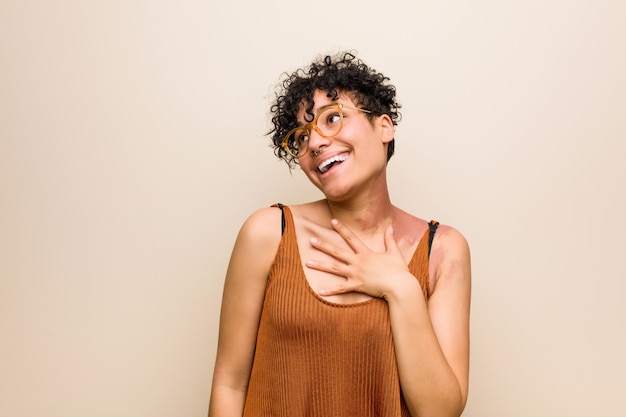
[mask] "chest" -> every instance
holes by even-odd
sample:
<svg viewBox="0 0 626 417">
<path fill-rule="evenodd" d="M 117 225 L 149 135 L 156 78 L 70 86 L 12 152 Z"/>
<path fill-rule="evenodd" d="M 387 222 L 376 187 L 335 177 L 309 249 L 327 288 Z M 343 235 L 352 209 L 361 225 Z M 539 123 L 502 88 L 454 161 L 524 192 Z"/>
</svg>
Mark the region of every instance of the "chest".
<svg viewBox="0 0 626 417">
<path fill-rule="evenodd" d="M 330 273 L 311 268 L 306 265 L 307 261 L 313 261 L 330 266 L 340 267 L 344 265 L 343 259 L 346 254 L 353 255 L 354 251 L 338 233 L 331 229 L 313 226 L 297 228 L 297 252 L 299 259 L 294 260 L 299 262 L 306 284 L 313 293 L 317 294 L 320 290 L 340 288 L 347 279 L 339 273 Z M 346 293 L 323 297 L 326 301 L 339 304 L 353 304 L 369 300 L 373 297 L 366 294 L 357 292 Z M 405 264 L 409 265 L 416 248 L 417 242 L 400 241 L 398 244 L 405 260 Z M 370 249 L 377 252 L 386 251 L 383 235 L 361 241 Z M 312 237 L 333 248 L 331 255 L 315 248 L 311 243 Z"/>
</svg>

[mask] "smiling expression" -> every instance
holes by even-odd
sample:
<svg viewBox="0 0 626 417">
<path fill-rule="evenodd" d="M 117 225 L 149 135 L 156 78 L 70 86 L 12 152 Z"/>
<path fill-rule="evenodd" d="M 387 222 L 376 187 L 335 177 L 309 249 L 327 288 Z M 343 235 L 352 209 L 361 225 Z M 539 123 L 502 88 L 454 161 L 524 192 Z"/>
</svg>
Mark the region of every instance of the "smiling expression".
<svg viewBox="0 0 626 417">
<path fill-rule="evenodd" d="M 386 164 L 386 146 L 392 140 L 394 135 L 392 122 L 387 115 L 374 116 L 370 121 L 364 112 L 349 108 L 359 106 L 353 102 L 349 94 L 339 94 L 336 101 L 331 100 L 324 91 L 317 90 L 313 97 L 314 102 L 313 113 L 317 115 L 318 109 L 330 104 L 341 103 L 346 107 L 343 111 L 343 127 L 339 133 L 331 137 L 325 137 L 312 129 L 308 139 L 308 148 L 305 154 L 299 158 L 300 167 L 312 183 L 317 187 L 329 198 L 339 198 L 347 193 L 356 186 L 363 183 L 367 184 L 384 175 Z M 298 113 L 298 119 L 301 125 L 306 125 L 304 105 Z"/>
</svg>

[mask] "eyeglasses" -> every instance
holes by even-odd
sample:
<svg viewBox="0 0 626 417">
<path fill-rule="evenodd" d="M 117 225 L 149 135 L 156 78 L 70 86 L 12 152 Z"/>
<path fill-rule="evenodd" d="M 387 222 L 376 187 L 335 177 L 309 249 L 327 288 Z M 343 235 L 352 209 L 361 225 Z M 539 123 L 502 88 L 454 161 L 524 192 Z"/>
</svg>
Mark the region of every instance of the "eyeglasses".
<svg viewBox="0 0 626 417">
<path fill-rule="evenodd" d="M 305 155 L 308 148 L 308 142 L 311 129 L 314 129 L 317 133 L 323 137 L 328 138 L 338 134 L 341 130 L 343 126 L 343 109 L 349 109 L 361 111 L 367 113 L 371 113 L 371 111 L 359 108 L 346 106 L 341 103 L 336 103 L 320 108 L 317 114 L 312 121 L 302 126 L 293 129 L 289 131 L 281 143 L 281 146 L 291 155 L 296 158 L 300 158 Z"/>
</svg>

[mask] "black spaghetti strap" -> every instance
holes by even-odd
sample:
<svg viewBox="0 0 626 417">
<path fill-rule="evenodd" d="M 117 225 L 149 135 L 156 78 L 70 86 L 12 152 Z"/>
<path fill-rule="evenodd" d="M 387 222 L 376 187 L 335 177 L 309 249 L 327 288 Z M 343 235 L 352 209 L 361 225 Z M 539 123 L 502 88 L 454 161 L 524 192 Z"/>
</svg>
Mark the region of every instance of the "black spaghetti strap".
<svg viewBox="0 0 626 417">
<path fill-rule="evenodd" d="M 281 212 L 281 235 L 284 234 L 285 226 L 286 228 L 286 223 L 284 211 L 284 205 L 280 203 L 277 203 L 277 206 L 280 208 Z"/>
<path fill-rule="evenodd" d="M 428 252 L 428 256 L 430 256 L 430 254 L 435 233 L 440 223 L 434 220 L 429 221 L 429 229 Z"/>
</svg>

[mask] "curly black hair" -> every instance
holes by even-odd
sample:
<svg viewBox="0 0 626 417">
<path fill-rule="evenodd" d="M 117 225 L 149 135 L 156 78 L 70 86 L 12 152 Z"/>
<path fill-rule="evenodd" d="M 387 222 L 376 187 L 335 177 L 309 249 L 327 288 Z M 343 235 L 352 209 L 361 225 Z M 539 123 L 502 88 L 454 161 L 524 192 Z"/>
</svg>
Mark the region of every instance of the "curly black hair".
<svg viewBox="0 0 626 417">
<path fill-rule="evenodd" d="M 281 145 L 282 140 L 288 132 L 297 126 L 297 114 L 303 102 L 307 105 L 306 112 L 312 119 L 314 115 L 312 111 L 314 105 L 313 96 L 316 90 L 326 91 L 329 98 L 336 100 L 340 93 L 348 93 L 356 104 L 370 111 L 367 115 L 370 120 L 375 116 L 386 114 L 390 117 L 394 126 L 399 122 L 401 115 L 398 110 L 401 106 L 396 100 L 396 90 L 394 86 L 388 83 L 389 79 L 368 66 L 351 52 L 343 52 L 333 56 L 320 57 L 306 68 L 297 70 L 291 74 L 284 74 L 284 80 L 278 85 L 279 90 L 276 94 L 276 99 L 270 109 L 273 116 L 271 120 L 272 128 L 268 133 L 271 137 L 275 154 L 278 158 L 282 159 L 292 168 L 298 163 L 296 158 L 289 154 Z M 389 144 L 387 152 L 387 162 L 394 153 L 394 139 Z"/>
</svg>

